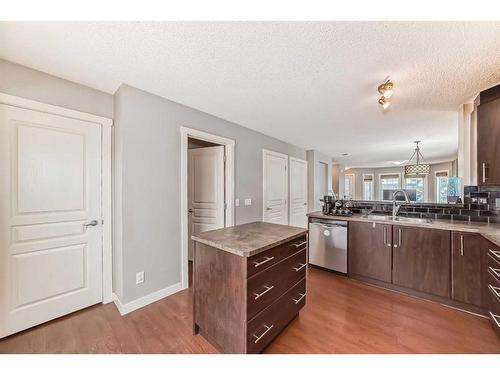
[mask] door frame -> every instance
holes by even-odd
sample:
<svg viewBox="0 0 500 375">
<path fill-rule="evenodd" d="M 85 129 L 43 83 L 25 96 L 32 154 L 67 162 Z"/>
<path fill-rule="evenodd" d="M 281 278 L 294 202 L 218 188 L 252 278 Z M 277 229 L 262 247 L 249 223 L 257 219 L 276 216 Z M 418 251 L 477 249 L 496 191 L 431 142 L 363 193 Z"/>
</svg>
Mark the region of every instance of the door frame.
<svg viewBox="0 0 500 375">
<path fill-rule="evenodd" d="M 181 289 L 189 288 L 188 276 L 188 213 L 188 138 L 194 138 L 200 140 L 218 144 L 224 146 L 225 164 L 224 172 L 225 176 L 225 182 L 224 186 L 225 196 L 225 227 L 234 226 L 235 219 L 234 214 L 234 158 L 235 140 L 223 137 L 191 128 L 180 126 L 181 148 L 181 210 L 180 214 L 181 218 Z"/>
<path fill-rule="evenodd" d="M 266 149 L 262 149 L 262 184 L 263 188 L 262 193 L 263 191 L 262 200 L 262 220 L 264 221 L 265 217 L 266 207 L 265 197 L 266 197 L 265 193 L 266 189 L 266 180 L 264 171 L 265 171 L 265 154 L 273 155 L 281 157 L 285 157 L 286 161 L 286 174 L 287 172 L 286 181 L 285 205 L 286 225 L 290 224 L 289 223 L 289 155 L 273 151 Z"/>
<path fill-rule="evenodd" d="M 306 167 L 306 184 L 305 182 L 306 189 L 305 193 L 306 201 L 306 215 L 309 211 L 308 198 L 308 167 L 309 169 L 308 161 L 303 159 L 298 158 L 291 156 L 289 156 L 288 165 L 289 169 L 288 178 L 288 184 L 289 188 L 288 188 L 289 216 L 289 225 L 290 223 L 290 219 L 292 215 L 291 208 L 292 210 L 291 197 L 291 188 L 292 184 L 291 177 L 292 176 L 291 171 L 291 165 L 292 161 L 298 162 L 300 163 L 304 163 Z"/>
<path fill-rule="evenodd" d="M 109 118 L 99 116 L 62 107 L 44 103 L 7 94 L 0 92 L 0 104 L 31 110 L 94 123 L 101 126 L 101 172 L 102 176 L 101 185 L 102 245 L 102 303 L 106 304 L 113 301 L 113 250 L 112 238 L 113 230 L 112 193 L 112 132 L 113 120 Z"/>
</svg>

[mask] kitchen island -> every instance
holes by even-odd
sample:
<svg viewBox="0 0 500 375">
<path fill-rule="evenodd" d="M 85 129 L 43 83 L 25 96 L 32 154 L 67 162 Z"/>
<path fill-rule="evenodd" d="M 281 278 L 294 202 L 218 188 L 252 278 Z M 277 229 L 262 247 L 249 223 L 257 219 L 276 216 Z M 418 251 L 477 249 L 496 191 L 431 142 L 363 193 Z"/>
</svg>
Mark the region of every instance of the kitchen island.
<svg viewBox="0 0 500 375">
<path fill-rule="evenodd" d="M 306 300 L 307 242 L 307 229 L 269 223 L 255 222 L 201 233 L 191 237 L 194 241 L 193 274 L 193 292 L 194 296 L 193 321 L 194 334 L 201 334 L 222 353 L 259 353 L 296 317 Z"/>
</svg>

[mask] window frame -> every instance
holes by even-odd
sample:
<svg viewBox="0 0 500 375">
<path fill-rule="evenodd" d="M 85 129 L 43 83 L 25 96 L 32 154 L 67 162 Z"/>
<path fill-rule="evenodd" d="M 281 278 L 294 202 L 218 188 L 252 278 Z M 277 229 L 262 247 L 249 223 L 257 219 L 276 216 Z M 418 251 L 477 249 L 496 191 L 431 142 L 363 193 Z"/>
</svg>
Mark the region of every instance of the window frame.
<svg viewBox="0 0 500 375">
<path fill-rule="evenodd" d="M 448 170 L 437 170 L 434 172 L 435 184 L 435 195 L 436 203 L 441 204 L 445 203 L 446 204 L 448 202 L 440 202 L 439 199 L 439 188 L 438 184 L 439 182 L 438 177 L 437 175 L 440 173 L 446 173 L 446 178 L 450 177 L 450 171 Z M 438 176 L 440 177 L 445 177 L 443 176 Z"/>
<path fill-rule="evenodd" d="M 383 196 L 383 191 L 382 186 L 383 176 L 389 176 L 398 175 L 399 189 L 403 188 L 402 187 L 402 183 L 401 172 L 393 172 L 391 173 L 387 172 L 385 173 L 380 173 L 378 174 L 378 178 L 379 184 L 378 182 L 379 190 L 379 195 L 380 201 L 384 201 Z"/>
<path fill-rule="evenodd" d="M 428 202 L 429 198 L 428 200 L 428 175 L 420 176 L 416 175 L 418 176 L 411 176 L 407 177 L 405 176 L 403 180 L 404 180 L 404 185 L 403 189 L 406 189 L 406 179 L 409 178 L 422 178 L 423 180 L 423 200 L 420 202 L 416 201 L 417 203 L 421 203 Z"/>
<path fill-rule="evenodd" d="M 347 176 L 352 176 L 352 185 L 351 190 L 352 188 L 352 193 L 351 198 L 346 198 L 349 199 L 354 200 L 355 198 L 355 174 L 353 173 L 344 173 L 343 190 L 343 197 L 347 196 L 346 195 L 346 186 L 345 181 Z"/>
<path fill-rule="evenodd" d="M 371 176 L 372 178 L 371 182 L 372 186 L 371 193 L 371 198 L 367 200 L 373 200 L 375 199 L 375 177 L 374 173 L 363 173 L 362 176 L 362 196 L 363 200 L 366 200 L 365 197 L 365 176 Z"/>
</svg>

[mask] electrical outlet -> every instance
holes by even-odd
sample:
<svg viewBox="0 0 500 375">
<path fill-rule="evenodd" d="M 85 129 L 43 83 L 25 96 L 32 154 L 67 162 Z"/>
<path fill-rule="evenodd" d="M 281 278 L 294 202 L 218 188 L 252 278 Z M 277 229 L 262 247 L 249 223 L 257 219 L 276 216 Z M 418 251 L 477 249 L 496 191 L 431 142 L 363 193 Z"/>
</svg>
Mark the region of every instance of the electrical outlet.
<svg viewBox="0 0 500 375">
<path fill-rule="evenodd" d="M 250 198 L 246 198 L 244 202 L 245 206 L 250 206 L 252 203 L 252 199 Z"/>
<path fill-rule="evenodd" d="M 239 199 L 235 199 L 235 206 L 238 207 L 239 207 L 240 203 L 240 200 Z"/>
<path fill-rule="evenodd" d="M 140 271 L 142 272 L 137 272 L 136 275 L 136 285 L 139 284 L 144 283 L 144 271 Z"/>
</svg>

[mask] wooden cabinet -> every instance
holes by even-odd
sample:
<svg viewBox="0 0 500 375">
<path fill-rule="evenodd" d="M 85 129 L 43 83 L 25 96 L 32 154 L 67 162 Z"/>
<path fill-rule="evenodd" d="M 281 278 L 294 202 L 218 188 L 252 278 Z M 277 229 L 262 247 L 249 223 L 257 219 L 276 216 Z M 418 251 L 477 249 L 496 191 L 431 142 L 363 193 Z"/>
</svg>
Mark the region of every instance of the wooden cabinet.
<svg viewBox="0 0 500 375">
<path fill-rule="evenodd" d="M 193 314 L 194 332 L 199 332 L 211 343 L 223 353 L 259 353 L 294 319 L 305 304 L 306 296 L 307 234 L 303 234 L 280 245 L 268 249 L 250 257 L 240 256 L 195 240 L 193 276 L 194 310 Z"/>
<path fill-rule="evenodd" d="M 450 298 L 450 276 L 451 266 L 450 243 L 450 231 L 422 228 L 399 226 L 393 226 L 393 284 L 426 293 L 447 298 Z"/>
<path fill-rule="evenodd" d="M 390 283 L 391 281 L 392 255 L 392 226 L 383 224 L 360 222 L 355 222 L 351 221 L 349 225 L 348 255 L 349 263 L 349 274 L 353 274 Z"/>
<path fill-rule="evenodd" d="M 473 233 L 452 232 L 451 252 L 452 262 L 451 270 L 452 292 L 452 299 L 461 302 L 478 306 L 482 306 L 481 289 L 481 236 Z"/>
<path fill-rule="evenodd" d="M 477 128 L 477 139 L 478 185 L 500 185 L 500 163 L 497 161 L 500 160 L 500 85 L 480 93 L 480 103 L 478 107 Z"/>
<path fill-rule="evenodd" d="M 500 334 L 500 247 L 493 244 L 489 241 L 483 239 L 482 246 L 482 298 L 482 302 L 485 313 L 490 320 L 493 328 Z"/>
</svg>

